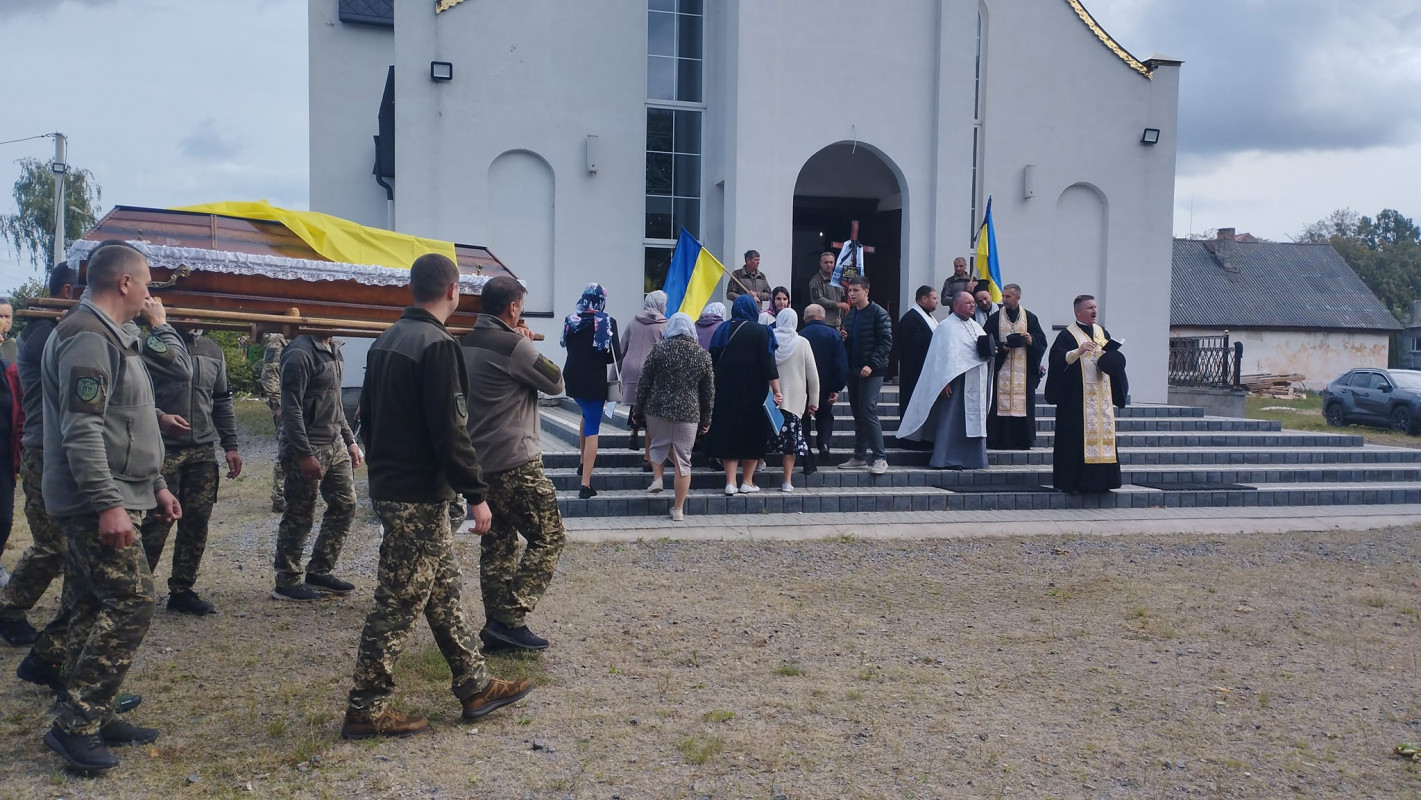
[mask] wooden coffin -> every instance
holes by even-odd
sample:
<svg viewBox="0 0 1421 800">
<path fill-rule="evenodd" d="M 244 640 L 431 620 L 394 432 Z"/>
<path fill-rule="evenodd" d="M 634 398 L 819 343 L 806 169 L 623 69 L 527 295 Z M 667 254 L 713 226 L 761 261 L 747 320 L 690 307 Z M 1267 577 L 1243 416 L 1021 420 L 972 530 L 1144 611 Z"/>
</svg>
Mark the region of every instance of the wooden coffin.
<svg viewBox="0 0 1421 800">
<path fill-rule="evenodd" d="M 115 205 L 83 239 L 86 244 L 112 239 L 140 242 L 161 247 L 169 258 L 153 261 L 151 292 L 170 307 L 218 312 L 204 327 L 215 329 L 252 329 L 256 332 L 301 328 L 335 329 L 343 335 L 374 335 L 397 319 L 410 300 L 407 285 L 375 285 L 359 278 L 330 280 L 330 275 L 370 268 L 331 263 L 279 222 L 190 212 Z M 470 328 L 480 308 L 479 279 L 514 275 L 488 248 L 456 244 L 457 265 L 466 279 L 459 309 L 447 324 L 452 328 Z M 257 257 L 270 256 L 307 262 L 311 270 L 303 273 L 299 265 L 286 264 L 281 277 L 259 274 L 234 274 L 220 270 L 218 259 L 232 260 L 234 253 Z M 342 321 L 351 325 L 282 325 L 245 321 L 247 317 L 268 315 Z M 87 265 L 86 257 L 78 265 L 82 283 Z M 186 257 L 179 259 L 173 248 L 184 249 Z M 309 280 L 319 268 L 324 277 Z"/>
</svg>

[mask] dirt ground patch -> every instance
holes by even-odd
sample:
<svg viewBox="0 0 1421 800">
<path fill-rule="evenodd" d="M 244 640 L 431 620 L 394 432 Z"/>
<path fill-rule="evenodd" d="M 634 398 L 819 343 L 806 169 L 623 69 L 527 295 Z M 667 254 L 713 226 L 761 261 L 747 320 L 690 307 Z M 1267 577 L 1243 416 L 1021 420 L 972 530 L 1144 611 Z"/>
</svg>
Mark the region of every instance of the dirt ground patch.
<svg viewBox="0 0 1421 800">
<path fill-rule="evenodd" d="M 1229 537 L 1052 537 L 898 542 L 632 543 L 571 545 L 532 627 L 555 643 L 542 657 L 493 659 L 495 672 L 533 675 L 541 685 L 529 699 L 472 727 L 460 724 L 443 663 L 426 629 L 416 631 L 400 669 L 399 706 L 431 716 L 433 732 L 406 740 L 347 743 L 337 735 L 359 634 L 373 586 L 379 532 L 365 504 L 338 570 L 360 587 L 350 598 L 307 606 L 269 599 L 276 516 L 266 510 L 270 446 L 254 440 L 245 477 L 225 484 L 199 589 L 218 605 L 219 616 L 201 620 L 159 612 L 126 686 L 146 698 L 132 720 L 164 730 L 155 747 L 117 751 L 123 764 L 101 780 L 68 776 L 41 742 L 50 703 L 40 691 L 11 677 L 23 650 L 0 650 L 0 797 L 403 797 L 580 798 L 1097 797 L 1416 797 L 1421 791 L 1421 767 L 1390 754 L 1398 742 L 1421 740 L 1421 548 L 1416 529 Z M 461 536 L 469 615 L 481 625 L 476 586 L 477 541 Z M 21 525 L 4 560 L 11 567 L 29 538 Z M 53 589 L 31 619 L 47 621 L 57 597 Z"/>
</svg>

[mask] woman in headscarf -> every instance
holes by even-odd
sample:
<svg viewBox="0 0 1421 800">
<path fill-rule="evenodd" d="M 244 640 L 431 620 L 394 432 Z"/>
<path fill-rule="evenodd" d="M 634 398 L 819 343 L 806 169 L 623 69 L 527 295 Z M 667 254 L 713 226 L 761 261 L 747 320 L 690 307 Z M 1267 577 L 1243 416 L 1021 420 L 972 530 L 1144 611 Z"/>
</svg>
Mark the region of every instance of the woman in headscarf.
<svg viewBox="0 0 1421 800">
<path fill-rule="evenodd" d="M 773 433 L 767 445 L 767 453 L 782 453 L 783 479 L 781 491 L 793 492 L 792 475 L 796 456 L 807 457 L 809 453 L 802 422 L 806 414 L 814 414 L 819 397 L 819 376 L 812 348 L 797 332 L 798 318 L 794 309 L 784 308 L 777 314 L 774 332 L 778 346 L 774 354 L 783 395 L 780 411 L 784 421 L 779 431 Z"/>
<path fill-rule="evenodd" d="M 706 305 L 700 318 L 696 320 L 696 336 L 701 347 L 708 350 L 711 339 L 716 329 L 725 321 L 726 309 L 724 304 L 720 302 L 713 302 Z"/>
<path fill-rule="evenodd" d="M 740 294 L 733 303 L 731 320 L 721 325 L 713 336 L 709 350 L 714 366 L 717 396 L 704 448 L 709 456 L 721 459 L 726 479 L 725 494 L 760 492 L 754 481 L 754 472 L 764 454 L 769 431 L 768 415 L 764 407 L 767 394 L 772 389 L 777 405 L 783 401 L 768 329 L 756 322 L 758 311 L 754 297 Z M 737 491 L 736 470 L 744 460 L 743 476 Z"/>
<path fill-rule="evenodd" d="M 649 454 L 654 476 L 648 491 L 658 493 L 662 491 L 664 465 L 669 452 L 674 464 L 674 499 L 669 516 L 674 521 L 682 521 L 684 503 L 691 481 L 691 451 L 697 434 L 706 432 L 710 424 L 715 388 L 713 367 L 710 356 L 696 341 L 694 324 L 688 314 L 676 313 L 665 327 L 665 338 L 654 346 L 643 365 L 638 383 L 637 403 L 645 411 Z"/>
<path fill-rule="evenodd" d="M 606 293 L 601 284 L 589 283 L 584 289 L 574 312 L 566 317 L 560 344 L 568 350 L 563 373 L 566 394 L 575 401 L 581 411 L 580 442 L 582 456 L 580 498 L 586 499 L 596 496 L 597 492 L 591 488 L 591 477 L 598 450 L 598 436 L 608 391 L 608 366 L 616 364 L 620 347 L 616 320 L 605 313 Z"/>
<path fill-rule="evenodd" d="M 666 323 L 667 293 L 657 289 L 646 296 L 643 310 L 635 316 L 627 331 L 621 356 L 621 367 L 624 397 L 630 405 L 629 416 L 629 449 L 637 449 L 638 430 L 644 426 L 643 412 L 636 402 L 638 377 L 644 360 L 655 344 L 661 340 Z M 650 462 L 645 460 L 649 455 L 644 456 L 644 469 L 650 471 Z"/>
</svg>

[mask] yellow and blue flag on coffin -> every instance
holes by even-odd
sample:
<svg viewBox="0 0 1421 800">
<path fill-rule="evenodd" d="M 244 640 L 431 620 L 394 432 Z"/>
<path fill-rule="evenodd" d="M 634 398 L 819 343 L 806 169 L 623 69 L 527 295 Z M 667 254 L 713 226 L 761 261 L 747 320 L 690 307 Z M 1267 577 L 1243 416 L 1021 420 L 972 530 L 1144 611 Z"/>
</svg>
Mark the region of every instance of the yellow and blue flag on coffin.
<svg viewBox="0 0 1421 800">
<path fill-rule="evenodd" d="M 667 315 L 682 312 L 689 314 L 694 319 L 699 317 L 725 270 L 724 266 L 686 230 L 682 227 L 663 287 L 667 295 Z"/>
<path fill-rule="evenodd" d="M 998 251 L 993 222 L 991 206 L 991 197 L 989 196 L 983 221 L 977 236 L 975 261 L 978 278 L 987 280 L 992 301 L 998 303 L 1002 301 L 1001 289 L 1002 285 Z"/>
</svg>

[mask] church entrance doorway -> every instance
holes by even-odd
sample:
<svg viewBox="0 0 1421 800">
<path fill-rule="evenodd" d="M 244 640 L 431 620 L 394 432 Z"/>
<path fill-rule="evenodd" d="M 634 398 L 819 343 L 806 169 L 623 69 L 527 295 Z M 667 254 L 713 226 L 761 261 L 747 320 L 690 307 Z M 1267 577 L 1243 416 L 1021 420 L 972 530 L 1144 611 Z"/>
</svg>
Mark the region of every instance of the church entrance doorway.
<svg viewBox="0 0 1421 800">
<path fill-rule="evenodd" d="M 839 250 L 832 244 L 847 239 L 854 221 L 859 222 L 859 241 L 874 251 L 864 253 L 865 270 L 871 284 L 870 298 L 888 311 L 895 324 L 901 313 L 901 265 L 903 261 L 903 210 L 905 198 L 895 169 L 875 150 L 861 142 L 840 142 L 821 149 L 804 164 L 796 181 L 794 200 L 791 281 L 789 287 L 794 308 L 801 313 L 809 303 L 808 284 L 818 269 L 820 253 Z M 896 351 L 891 362 L 896 373 Z"/>
</svg>

